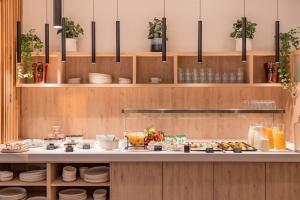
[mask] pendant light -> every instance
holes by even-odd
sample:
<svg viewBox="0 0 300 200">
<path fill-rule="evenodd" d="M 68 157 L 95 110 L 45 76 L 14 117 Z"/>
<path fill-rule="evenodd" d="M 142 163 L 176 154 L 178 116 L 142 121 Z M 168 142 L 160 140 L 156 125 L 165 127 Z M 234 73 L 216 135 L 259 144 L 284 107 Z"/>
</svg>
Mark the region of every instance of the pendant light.
<svg viewBox="0 0 300 200">
<path fill-rule="evenodd" d="M 242 19 L 242 62 L 247 62 L 247 26 L 246 9 L 246 0 L 244 0 L 244 17 Z"/>
<path fill-rule="evenodd" d="M 167 35 L 166 31 L 167 27 L 166 22 L 167 24 L 165 13 L 165 4 L 166 6 L 165 0 L 163 0 L 164 5 L 163 6 L 163 11 L 162 26 L 162 61 L 165 62 L 166 62 L 167 58 L 166 54 L 167 50 L 167 44 L 166 46 L 167 39 Z"/>
<path fill-rule="evenodd" d="M 17 44 L 16 48 L 17 50 L 17 63 L 20 64 L 21 62 L 21 52 L 22 54 L 21 49 L 21 21 L 17 21 L 16 28 L 17 28 L 16 32 L 17 30 L 17 42 L 16 40 Z"/>
<path fill-rule="evenodd" d="M 46 7 L 45 5 L 46 12 L 45 10 L 46 16 L 45 31 L 45 63 L 48 64 L 49 64 L 49 30 L 48 15 L 48 0 L 46 0 Z"/>
<path fill-rule="evenodd" d="M 91 24 L 92 32 L 92 36 L 91 34 L 92 40 L 92 63 L 95 64 L 96 62 L 96 25 L 94 12 L 95 4 L 94 0 L 92 0 L 93 6 L 93 19 Z"/>
<path fill-rule="evenodd" d="M 280 61 L 280 29 L 279 12 L 279 0 L 277 0 L 277 16 L 275 24 L 275 62 L 278 64 Z"/>
<path fill-rule="evenodd" d="M 202 58 L 202 0 L 199 0 L 200 7 L 199 9 L 199 13 L 198 28 L 198 63 L 201 64 L 203 59 Z"/>
<path fill-rule="evenodd" d="M 62 1 L 64 0 L 53 0 L 53 24 L 54 28 L 59 29 L 63 28 L 62 27 Z"/>
<path fill-rule="evenodd" d="M 66 32 L 65 28 L 66 18 L 64 16 L 64 0 L 62 0 L 62 23 L 61 21 L 62 26 L 61 39 L 61 58 L 62 62 L 65 62 L 66 60 Z"/>
<path fill-rule="evenodd" d="M 116 62 L 119 63 L 120 63 L 120 28 L 119 13 L 119 0 L 116 1 L 117 6 L 116 4 L 117 8 L 117 13 L 116 28 Z"/>
</svg>

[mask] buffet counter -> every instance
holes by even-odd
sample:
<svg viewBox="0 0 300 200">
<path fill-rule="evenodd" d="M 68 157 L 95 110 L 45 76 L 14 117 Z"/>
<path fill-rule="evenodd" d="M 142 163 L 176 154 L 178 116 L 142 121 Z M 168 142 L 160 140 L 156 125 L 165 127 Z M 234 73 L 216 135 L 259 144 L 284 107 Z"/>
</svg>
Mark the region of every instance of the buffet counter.
<svg viewBox="0 0 300 200">
<path fill-rule="evenodd" d="M 53 150 L 47 150 L 44 148 L 37 148 L 31 149 L 27 152 L 23 153 L 0 153 L 0 163 L 41 162 L 300 162 L 300 154 L 292 151 L 280 152 L 260 152 L 262 151 L 235 153 L 230 151 L 214 152 L 215 153 L 195 152 L 186 153 L 182 152 L 164 151 L 132 150 L 119 150 L 105 151 L 97 147 L 91 148 L 93 149 L 86 150 L 75 148 L 73 152 L 66 153 L 64 148 L 61 148 Z M 293 144 L 288 144 L 288 149 L 293 149 Z"/>
</svg>

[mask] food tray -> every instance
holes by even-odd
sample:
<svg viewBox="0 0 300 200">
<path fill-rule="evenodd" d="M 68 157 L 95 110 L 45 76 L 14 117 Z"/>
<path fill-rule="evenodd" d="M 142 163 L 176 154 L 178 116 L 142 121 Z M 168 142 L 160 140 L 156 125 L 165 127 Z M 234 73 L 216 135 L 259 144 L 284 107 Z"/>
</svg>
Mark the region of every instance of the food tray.
<svg viewBox="0 0 300 200">
<path fill-rule="evenodd" d="M 207 152 L 207 148 L 212 149 L 212 151 L 222 151 L 222 149 L 218 147 L 218 143 L 212 142 L 193 142 L 189 145 L 191 145 L 191 151 L 200 151 Z"/>
<path fill-rule="evenodd" d="M 251 151 L 256 151 L 258 150 L 254 147 L 244 142 L 218 142 L 218 147 L 223 150 L 226 151 L 234 151 L 234 149 L 241 149 L 241 151 L 245 151 L 246 153 L 246 151 L 253 152 Z"/>
</svg>

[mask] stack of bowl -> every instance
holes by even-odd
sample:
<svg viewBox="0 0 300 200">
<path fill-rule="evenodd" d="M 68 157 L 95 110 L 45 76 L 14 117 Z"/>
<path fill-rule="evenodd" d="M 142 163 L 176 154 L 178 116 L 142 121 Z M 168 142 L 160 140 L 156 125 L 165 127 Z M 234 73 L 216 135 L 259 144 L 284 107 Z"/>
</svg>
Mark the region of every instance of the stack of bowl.
<svg viewBox="0 0 300 200">
<path fill-rule="evenodd" d="M 111 84 L 112 82 L 112 76 L 108 74 L 94 73 L 89 73 L 89 83 L 94 84 Z"/>
<path fill-rule="evenodd" d="M 63 168 L 63 171 L 62 175 L 63 181 L 67 182 L 71 182 L 76 180 L 77 168 L 71 166 L 67 166 Z"/>
<path fill-rule="evenodd" d="M 0 199 L 3 200 L 23 200 L 27 199 L 27 192 L 25 188 L 17 187 L 7 187 L 9 188 L 4 188 L 0 190 Z"/>
<path fill-rule="evenodd" d="M 81 80 L 81 78 L 69 78 L 68 80 L 68 84 L 80 84 Z"/>
<path fill-rule="evenodd" d="M 109 180 L 109 167 L 103 166 L 97 166 L 99 167 L 94 167 L 87 169 L 84 173 L 84 181 L 91 183 L 101 183 L 108 182 Z"/>
<path fill-rule="evenodd" d="M 93 199 L 96 200 L 106 200 L 107 191 L 104 189 L 98 189 L 94 191 L 93 195 Z"/>
<path fill-rule="evenodd" d="M 59 200 L 86 200 L 87 198 L 87 191 L 84 189 L 66 189 L 59 192 Z"/>
<path fill-rule="evenodd" d="M 45 169 L 43 170 L 38 170 L 23 172 L 19 174 L 19 177 L 20 181 L 27 182 L 37 182 L 41 181 L 46 180 L 46 171 Z"/>
<path fill-rule="evenodd" d="M 131 79 L 127 78 L 123 78 L 121 77 L 117 80 L 119 80 L 119 84 L 131 84 Z"/>
<path fill-rule="evenodd" d="M 9 171 L 0 171 L 0 182 L 11 181 L 13 178 L 13 172 Z"/>
</svg>

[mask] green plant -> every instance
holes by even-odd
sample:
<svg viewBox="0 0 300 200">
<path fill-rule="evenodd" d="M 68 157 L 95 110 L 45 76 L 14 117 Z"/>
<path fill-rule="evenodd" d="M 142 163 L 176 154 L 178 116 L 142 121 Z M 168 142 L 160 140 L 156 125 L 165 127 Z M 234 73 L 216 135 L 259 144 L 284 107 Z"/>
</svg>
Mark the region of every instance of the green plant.
<svg viewBox="0 0 300 200">
<path fill-rule="evenodd" d="M 298 36 L 299 32 L 299 28 L 295 28 L 285 33 L 280 33 L 280 58 L 279 69 L 278 69 L 280 81 L 283 86 L 283 88 L 289 92 L 292 96 L 296 97 L 298 94 L 297 85 L 294 78 L 290 73 L 289 71 L 290 65 L 290 55 L 292 50 L 297 49 L 299 48 L 300 40 Z"/>
<path fill-rule="evenodd" d="M 21 36 L 21 53 L 22 61 L 18 70 L 18 76 L 21 78 L 25 78 L 32 79 L 33 77 L 32 58 L 32 52 L 35 52 L 40 53 L 42 48 L 43 48 L 43 43 L 40 39 L 35 33 L 35 29 L 32 29 L 27 32 L 29 33 L 23 34 Z"/>
<path fill-rule="evenodd" d="M 82 27 L 77 23 L 76 25 L 75 23 L 69 16 L 67 19 L 66 17 L 65 26 L 66 34 L 66 38 L 78 38 L 82 35 L 84 35 L 84 31 Z M 62 29 L 61 29 L 57 31 L 57 34 L 60 34 L 62 31 Z"/>
<path fill-rule="evenodd" d="M 235 38 L 235 39 L 242 38 L 242 21 L 243 20 L 239 19 L 233 24 L 233 28 L 234 30 L 230 35 L 230 37 Z M 246 38 L 253 39 L 254 37 L 255 31 L 256 33 L 256 28 L 257 24 L 250 21 L 247 21 L 247 31 Z"/>
<path fill-rule="evenodd" d="M 162 38 L 162 20 L 157 18 L 154 18 L 152 22 L 149 22 L 148 28 L 149 30 L 148 39 L 158 38 Z"/>
</svg>

